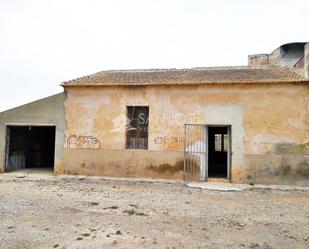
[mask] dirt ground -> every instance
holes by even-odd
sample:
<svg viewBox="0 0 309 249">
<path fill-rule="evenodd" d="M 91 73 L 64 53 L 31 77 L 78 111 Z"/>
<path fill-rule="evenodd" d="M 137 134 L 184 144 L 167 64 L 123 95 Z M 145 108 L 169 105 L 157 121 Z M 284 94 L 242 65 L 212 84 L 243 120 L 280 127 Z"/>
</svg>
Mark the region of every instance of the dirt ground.
<svg viewBox="0 0 309 249">
<path fill-rule="evenodd" d="M 167 248 L 171 249 L 188 248 L 265 248 L 309 248 L 309 191 L 246 190 L 239 192 L 219 192 L 185 187 L 181 184 L 132 182 L 85 178 L 61 178 L 53 177 L 49 179 L 9 178 L 0 176 L 0 248 L 82 248 Z"/>
</svg>

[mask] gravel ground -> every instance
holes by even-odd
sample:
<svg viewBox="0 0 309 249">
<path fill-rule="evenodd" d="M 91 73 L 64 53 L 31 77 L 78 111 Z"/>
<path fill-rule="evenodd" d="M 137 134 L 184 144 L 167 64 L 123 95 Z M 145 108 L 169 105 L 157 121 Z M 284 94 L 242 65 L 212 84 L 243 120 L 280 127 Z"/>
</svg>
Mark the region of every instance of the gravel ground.
<svg viewBox="0 0 309 249">
<path fill-rule="evenodd" d="M 0 248 L 82 248 L 168 248 L 172 249 L 185 248 L 265 248 L 309 248 L 309 191 L 246 190 L 239 192 L 225 192 L 211 191 L 185 187 L 180 184 L 133 182 L 119 181 L 85 178 L 65 178 L 53 177 L 49 179 L 9 178 L 0 176 Z"/>
</svg>

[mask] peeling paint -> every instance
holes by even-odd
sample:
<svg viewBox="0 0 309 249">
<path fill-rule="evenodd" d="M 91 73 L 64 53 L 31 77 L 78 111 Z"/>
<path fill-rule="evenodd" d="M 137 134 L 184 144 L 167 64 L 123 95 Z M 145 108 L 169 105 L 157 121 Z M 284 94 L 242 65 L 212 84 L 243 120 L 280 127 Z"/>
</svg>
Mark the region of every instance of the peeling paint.
<svg viewBox="0 0 309 249">
<path fill-rule="evenodd" d="M 304 84 L 281 84 L 224 85 L 164 86 L 114 87 L 70 87 L 66 89 L 68 96 L 65 103 L 67 124 L 66 139 L 72 134 L 84 134 L 95 137 L 100 141 L 101 145 L 94 157 L 91 150 L 79 150 L 75 153 L 70 149 L 66 149 L 62 170 L 73 171 L 79 173 L 118 176 L 141 176 L 178 179 L 182 179 L 182 170 L 175 167 L 176 162 L 182 159 L 184 130 L 184 123 L 231 125 L 232 154 L 231 173 L 233 182 L 259 181 L 287 182 L 283 179 L 272 179 L 273 175 L 286 176 L 287 171 L 294 175 L 305 176 L 307 171 L 306 164 L 288 163 L 288 159 L 278 152 L 284 150 L 283 144 L 291 144 L 300 145 L 308 142 L 308 114 L 307 110 L 308 98 L 308 87 Z M 126 106 L 149 106 L 150 112 L 148 150 L 125 150 L 125 140 Z M 79 158 L 85 158 L 85 167 L 79 167 Z"/>
</svg>

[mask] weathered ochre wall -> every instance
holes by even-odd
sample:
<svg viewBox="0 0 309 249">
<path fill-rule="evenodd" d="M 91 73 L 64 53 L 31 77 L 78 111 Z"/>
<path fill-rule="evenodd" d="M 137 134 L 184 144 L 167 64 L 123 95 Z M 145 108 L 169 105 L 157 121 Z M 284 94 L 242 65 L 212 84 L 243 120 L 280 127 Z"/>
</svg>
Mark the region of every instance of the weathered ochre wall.
<svg viewBox="0 0 309 249">
<path fill-rule="evenodd" d="M 243 84 L 223 85 L 167 86 L 103 87 L 66 87 L 67 97 L 65 104 L 67 127 L 63 163 L 56 166 L 56 173 L 66 173 L 114 176 L 127 176 L 169 178 L 180 179 L 182 175 L 184 123 L 213 124 L 231 125 L 232 131 L 232 182 L 258 182 L 287 183 L 299 181 L 306 184 L 309 177 L 308 167 L 304 159 L 303 163 L 292 164 L 287 171 L 285 155 L 278 153 L 277 146 L 291 146 L 308 143 L 308 87 L 304 84 L 277 84 Z M 149 106 L 149 150 L 125 150 L 126 106 L 140 106 Z M 304 154 L 294 153 L 289 157 L 300 157 L 305 159 Z M 287 182 L 287 178 L 292 180 Z"/>
</svg>

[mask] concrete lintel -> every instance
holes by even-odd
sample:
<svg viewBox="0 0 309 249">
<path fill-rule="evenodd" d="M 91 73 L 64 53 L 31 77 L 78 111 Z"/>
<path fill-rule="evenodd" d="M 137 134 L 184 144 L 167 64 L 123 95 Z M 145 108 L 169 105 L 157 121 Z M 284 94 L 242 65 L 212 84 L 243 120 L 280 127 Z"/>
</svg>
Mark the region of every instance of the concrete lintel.
<svg viewBox="0 0 309 249">
<path fill-rule="evenodd" d="M 56 124 L 52 124 L 40 123 L 5 123 L 6 126 L 56 126 Z"/>
</svg>

